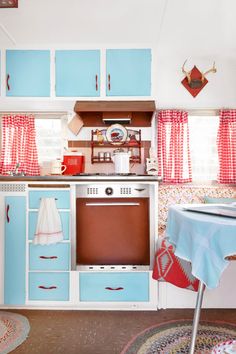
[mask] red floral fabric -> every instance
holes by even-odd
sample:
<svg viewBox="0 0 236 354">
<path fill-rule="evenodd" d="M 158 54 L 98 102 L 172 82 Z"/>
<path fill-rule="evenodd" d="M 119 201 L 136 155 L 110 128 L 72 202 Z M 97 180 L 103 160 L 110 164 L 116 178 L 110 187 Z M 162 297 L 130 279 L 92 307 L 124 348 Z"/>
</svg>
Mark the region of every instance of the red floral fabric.
<svg viewBox="0 0 236 354">
<path fill-rule="evenodd" d="M 219 120 L 219 127 L 217 139 L 217 144 L 219 161 L 219 165 L 218 182 L 226 184 L 236 184 L 236 110 L 221 110 Z"/>
<path fill-rule="evenodd" d="M 158 161 L 158 175 L 162 178 L 164 183 L 183 183 L 192 181 L 192 176 L 190 155 L 189 142 L 188 113 L 183 111 L 175 110 L 163 110 L 158 113 L 157 118 L 157 125 L 158 133 L 157 131 Z"/>
<path fill-rule="evenodd" d="M 186 261 L 181 259 L 174 254 L 174 246 L 168 243 L 166 239 L 163 239 L 160 246 L 157 251 L 155 258 L 154 266 L 152 275 L 153 279 L 160 281 L 165 281 L 170 283 L 178 287 L 196 291 L 198 290 L 199 280 L 194 277 L 191 272 L 192 268 L 190 263 Z"/>
<path fill-rule="evenodd" d="M 3 175 L 7 175 L 10 171 L 14 171 L 18 163 L 19 165 L 18 172 L 23 172 L 27 175 L 39 175 L 40 171 L 38 161 L 38 157 L 36 145 L 36 140 L 35 121 L 33 116 L 21 115 L 8 115 L 2 117 L 2 144 L 0 162 L 0 173 Z"/>
</svg>

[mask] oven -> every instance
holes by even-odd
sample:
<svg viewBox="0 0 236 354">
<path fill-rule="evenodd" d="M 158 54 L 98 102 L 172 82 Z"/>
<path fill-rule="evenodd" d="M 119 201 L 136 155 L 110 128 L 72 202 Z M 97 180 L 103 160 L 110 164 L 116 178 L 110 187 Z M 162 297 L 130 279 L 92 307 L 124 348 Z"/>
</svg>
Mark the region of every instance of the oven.
<svg viewBox="0 0 236 354">
<path fill-rule="evenodd" d="M 114 183 L 110 184 L 103 183 L 101 184 L 93 184 L 81 185 L 76 192 L 76 256 L 76 268 L 80 270 L 121 270 L 125 269 L 142 270 L 150 268 L 151 241 L 150 234 L 150 186 L 147 184 L 129 183 L 131 184 Z"/>
</svg>

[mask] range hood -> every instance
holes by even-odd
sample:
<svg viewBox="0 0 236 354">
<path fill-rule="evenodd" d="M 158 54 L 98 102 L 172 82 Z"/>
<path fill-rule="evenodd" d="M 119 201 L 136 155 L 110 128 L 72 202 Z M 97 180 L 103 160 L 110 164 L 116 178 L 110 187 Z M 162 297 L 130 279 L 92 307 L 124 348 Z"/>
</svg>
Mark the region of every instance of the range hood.
<svg viewBox="0 0 236 354">
<path fill-rule="evenodd" d="M 100 126 L 113 124 L 117 123 L 125 125 L 134 126 L 151 126 L 151 119 L 156 109 L 155 101 L 77 101 L 74 106 L 74 110 L 82 119 L 84 123 L 84 126 Z"/>
<path fill-rule="evenodd" d="M 129 112 L 127 111 L 136 112 L 154 112 L 156 109 L 155 105 L 155 101 L 77 101 L 75 104 L 74 110 L 76 113 L 83 112 L 113 112 L 117 111 L 122 112 Z"/>
</svg>

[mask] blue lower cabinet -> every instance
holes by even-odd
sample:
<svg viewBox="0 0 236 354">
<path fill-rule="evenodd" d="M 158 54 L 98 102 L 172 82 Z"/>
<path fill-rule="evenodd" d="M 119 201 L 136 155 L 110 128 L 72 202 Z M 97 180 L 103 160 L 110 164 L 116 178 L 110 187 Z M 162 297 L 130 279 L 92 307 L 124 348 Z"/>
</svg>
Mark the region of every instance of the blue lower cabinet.
<svg viewBox="0 0 236 354">
<path fill-rule="evenodd" d="M 23 196 L 10 196 L 5 198 L 5 208 L 6 212 L 5 227 L 5 246 L 4 269 L 4 304 L 20 305 L 25 304 L 25 299 L 26 295 L 25 284 L 26 260 L 26 198 Z"/>
<path fill-rule="evenodd" d="M 29 251 L 29 269 L 32 270 L 52 271 L 55 270 L 69 270 L 70 258 L 70 243 L 59 243 L 54 245 L 38 245 L 30 244 Z"/>
<path fill-rule="evenodd" d="M 92 273 L 80 273 L 79 278 L 80 301 L 103 302 L 109 301 L 112 302 L 144 302 L 149 301 L 149 272 L 140 272 L 136 273 L 126 272 L 108 272 L 104 273 L 100 272 L 96 272 Z"/>
<path fill-rule="evenodd" d="M 53 272 L 43 273 L 35 273 L 31 272 L 33 273 L 29 273 L 29 300 L 46 301 L 69 301 L 69 272 L 51 273 Z"/>
<path fill-rule="evenodd" d="M 32 209 L 37 209 L 40 207 L 40 203 L 42 198 L 55 198 L 56 203 L 56 207 L 59 209 L 69 209 L 70 207 L 70 191 L 66 190 L 37 190 L 35 191 L 30 191 L 29 194 L 29 208 Z"/>
<path fill-rule="evenodd" d="M 70 219 L 70 215 L 69 211 L 60 211 L 59 213 L 62 225 L 63 239 L 65 240 L 69 240 L 69 232 L 70 228 L 69 227 Z M 38 214 L 38 212 L 36 211 L 30 211 L 29 214 L 29 223 L 28 221 L 29 227 L 29 234 L 28 236 L 29 240 L 33 240 L 36 229 Z"/>
</svg>

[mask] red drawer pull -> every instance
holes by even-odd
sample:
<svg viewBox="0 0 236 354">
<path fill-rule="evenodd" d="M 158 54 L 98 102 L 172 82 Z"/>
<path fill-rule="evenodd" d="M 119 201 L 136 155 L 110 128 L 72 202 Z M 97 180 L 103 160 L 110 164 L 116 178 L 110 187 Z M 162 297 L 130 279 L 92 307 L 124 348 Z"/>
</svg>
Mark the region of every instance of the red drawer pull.
<svg viewBox="0 0 236 354">
<path fill-rule="evenodd" d="M 39 256 L 40 259 L 56 259 L 59 257 L 55 256 Z"/>
<path fill-rule="evenodd" d="M 10 221 L 9 214 L 10 206 L 8 203 L 6 209 L 6 213 L 7 223 L 11 222 Z"/>
<path fill-rule="evenodd" d="M 96 87 L 96 91 L 98 91 L 98 75 L 95 76 Z"/>
<path fill-rule="evenodd" d="M 109 73 L 108 75 L 108 91 L 110 91 L 111 87 L 111 82 L 110 81 L 111 77 Z"/>
<path fill-rule="evenodd" d="M 57 289 L 57 286 L 50 286 L 48 287 L 41 285 L 37 287 L 44 290 L 50 290 Z"/>
<path fill-rule="evenodd" d="M 11 75 L 7 74 L 6 83 L 8 92 L 9 90 L 10 92 L 10 85 L 9 84 L 10 76 Z"/>
<path fill-rule="evenodd" d="M 112 288 L 114 287 L 105 287 L 106 290 L 115 291 L 125 290 L 124 289 L 123 287 Z"/>
</svg>

